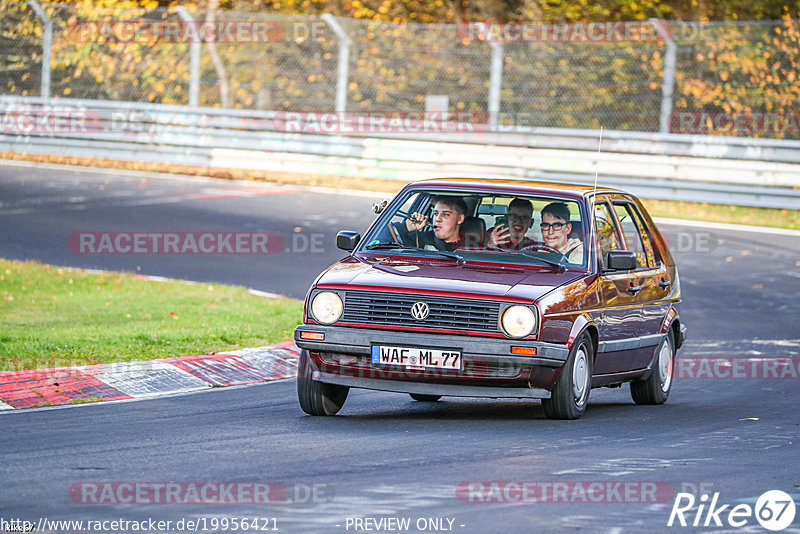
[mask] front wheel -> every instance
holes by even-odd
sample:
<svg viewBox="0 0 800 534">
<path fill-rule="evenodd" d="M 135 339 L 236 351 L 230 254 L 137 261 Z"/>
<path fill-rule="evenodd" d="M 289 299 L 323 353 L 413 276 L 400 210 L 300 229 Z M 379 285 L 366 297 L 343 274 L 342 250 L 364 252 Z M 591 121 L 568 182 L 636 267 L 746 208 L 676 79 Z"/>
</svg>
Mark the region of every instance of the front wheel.
<svg viewBox="0 0 800 534">
<path fill-rule="evenodd" d="M 349 387 L 323 383 L 312 379 L 314 367 L 307 350 L 302 350 L 298 364 L 297 379 L 297 390 L 299 403 L 303 411 L 309 415 L 322 416 L 331 416 L 337 414 L 348 397 Z"/>
<path fill-rule="evenodd" d="M 663 404 L 668 399 L 672 383 L 675 351 L 674 335 L 671 328 L 658 347 L 652 371 L 647 379 L 631 382 L 630 388 L 632 397 L 635 403 L 641 405 L 654 405 Z"/>
<path fill-rule="evenodd" d="M 554 388 L 550 399 L 542 399 L 542 403 L 546 416 L 551 419 L 576 419 L 582 416 L 586 407 L 591 387 L 592 368 L 594 353 L 593 344 L 589 335 L 585 332 L 576 340 L 569 357 Z"/>
</svg>

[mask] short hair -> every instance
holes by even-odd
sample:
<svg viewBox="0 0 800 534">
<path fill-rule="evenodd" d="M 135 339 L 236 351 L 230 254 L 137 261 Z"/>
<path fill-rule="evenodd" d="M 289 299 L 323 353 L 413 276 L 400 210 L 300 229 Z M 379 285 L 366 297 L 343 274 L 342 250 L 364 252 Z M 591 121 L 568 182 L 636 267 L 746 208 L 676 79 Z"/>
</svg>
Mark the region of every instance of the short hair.
<svg viewBox="0 0 800 534">
<path fill-rule="evenodd" d="M 435 197 L 431 200 L 431 204 L 434 205 L 441 202 L 442 203 L 458 212 L 459 214 L 466 215 L 467 209 L 466 205 L 462 197 L 456 196 L 440 195 Z"/>
<path fill-rule="evenodd" d="M 515 198 L 509 203 L 507 211 L 509 211 L 513 208 L 520 208 L 530 212 L 532 216 L 533 212 L 533 206 L 530 200 L 522 198 Z"/>
<path fill-rule="evenodd" d="M 544 207 L 541 212 L 542 218 L 546 215 L 550 215 L 555 218 L 564 220 L 566 223 L 570 223 L 570 212 L 568 206 L 563 202 L 552 202 Z"/>
</svg>

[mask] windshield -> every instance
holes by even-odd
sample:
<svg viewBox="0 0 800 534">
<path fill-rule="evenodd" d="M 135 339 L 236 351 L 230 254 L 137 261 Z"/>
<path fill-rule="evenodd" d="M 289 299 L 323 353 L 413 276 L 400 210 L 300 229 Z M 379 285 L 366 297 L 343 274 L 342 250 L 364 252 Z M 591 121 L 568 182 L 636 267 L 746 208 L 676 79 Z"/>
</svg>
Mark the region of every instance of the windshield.
<svg viewBox="0 0 800 534">
<path fill-rule="evenodd" d="M 406 193 L 383 214 L 379 223 L 362 242 L 358 252 L 375 252 L 386 249 L 397 255 L 429 255 L 433 258 L 449 257 L 464 260 L 537 265 L 571 268 L 586 268 L 585 230 L 579 203 L 575 200 L 550 196 L 540 196 L 487 193 L 461 193 L 415 190 Z"/>
</svg>

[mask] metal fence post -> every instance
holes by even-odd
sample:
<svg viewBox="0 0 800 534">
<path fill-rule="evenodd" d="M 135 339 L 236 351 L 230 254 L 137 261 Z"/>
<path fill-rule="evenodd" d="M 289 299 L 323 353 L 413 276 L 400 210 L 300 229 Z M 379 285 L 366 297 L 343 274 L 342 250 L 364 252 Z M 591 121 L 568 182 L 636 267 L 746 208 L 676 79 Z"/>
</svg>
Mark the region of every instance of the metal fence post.
<svg viewBox="0 0 800 534">
<path fill-rule="evenodd" d="M 489 43 L 491 50 L 490 77 L 490 84 L 488 100 L 489 121 L 491 130 L 496 130 L 498 125 L 498 119 L 500 108 L 500 97 L 502 84 L 503 64 L 504 57 L 503 54 L 503 45 L 497 42 L 491 41 Z"/>
<path fill-rule="evenodd" d="M 51 64 L 52 46 L 53 26 L 52 21 L 41 6 L 37 0 L 28 0 L 28 3 L 44 25 L 44 30 L 42 50 L 41 98 L 50 98 L 51 73 Z"/>
<path fill-rule="evenodd" d="M 665 53 L 664 74 L 662 85 L 662 98 L 659 131 L 663 133 L 669 133 L 670 129 L 670 116 L 672 112 L 672 101 L 675 79 L 676 49 L 676 45 L 669 30 L 662 20 L 653 18 L 649 20 L 658 34 L 665 42 L 666 49 Z"/>
<path fill-rule="evenodd" d="M 334 33 L 337 37 L 339 42 L 337 78 L 335 105 L 335 109 L 336 113 L 344 113 L 346 108 L 349 72 L 350 39 L 336 19 L 330 14 L 322 14 L 322 19 Z"/>
<path fill-rule="evenodd" d="M 199 39 L 193 40 L 190 46 L 190 75 L 189 98 L 189 106 L 195 108 L 199 106 L 199 92 L 200 70 L 201 50 L 202 44 Z M 177 6 L 176 11 L 183 21 L 190 24 L 194 24 L 195 20 L 186 8 L 182 6 Z M 201 35 L 199 30 L 196 35 Z"/>
</svg>

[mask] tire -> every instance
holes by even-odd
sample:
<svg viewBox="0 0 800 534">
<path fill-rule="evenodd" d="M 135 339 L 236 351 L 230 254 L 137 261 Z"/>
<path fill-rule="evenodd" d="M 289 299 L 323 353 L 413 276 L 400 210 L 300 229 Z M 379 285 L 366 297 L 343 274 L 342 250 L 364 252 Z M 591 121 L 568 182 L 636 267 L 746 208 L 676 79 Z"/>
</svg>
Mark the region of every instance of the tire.
<svg viewBox="0 0 800 534">
<path fill-rule="evenodd" d="M 438 401 L 441 397 L 441 395 L 437 395 L 417 394 L 411 393 L 410 396 L 413 400 L 421 402 L 434 402 Z"/>
<path fill-rule="evenodd" d="M 672 384 L 675 358 L 675 344 L 673 332 L 671 328 L 658 347 L 652 369 L 647 379 L 631 382 L 630 388 L 632 398 L 637 405 L 657 405 L 665 403 L 668 399 Z"/>
<path fill-rule="evenodd" d="M 303 411 L 309 415 L 320 416 L 332 416 L 339 412 L 348 396 L 349 387 L 323 383 L 312 379 L 314 367 L 307 350 L 302 350 L 298 364 L 297 383 L 298 400 Z"/>
<path fill-rule="evenodd" d="M 554 388 L 550 399 L 542 399 L 542 403 L 546 416 L 551 419 L 561 419 L 565 420 L 576 419 L 582 416 L 586 407 L 591 387 L 591 382 L 594 353 L 593 344 L 590 337 L 587 333 L 583 333 L 576 341 L 564 366 L 560 376 Z"/>
</svg>

